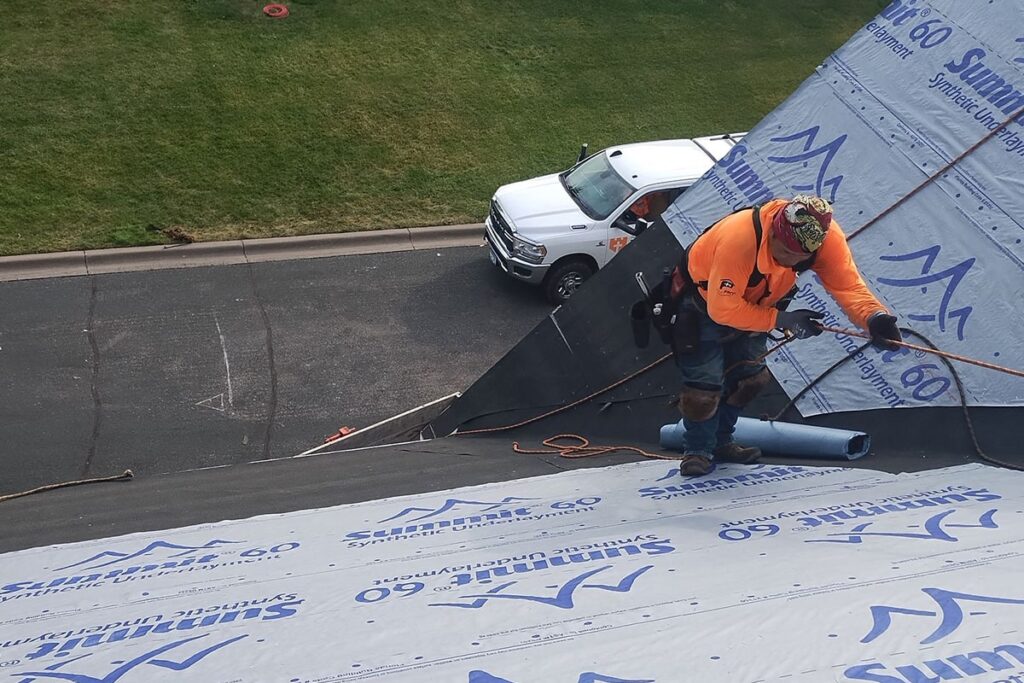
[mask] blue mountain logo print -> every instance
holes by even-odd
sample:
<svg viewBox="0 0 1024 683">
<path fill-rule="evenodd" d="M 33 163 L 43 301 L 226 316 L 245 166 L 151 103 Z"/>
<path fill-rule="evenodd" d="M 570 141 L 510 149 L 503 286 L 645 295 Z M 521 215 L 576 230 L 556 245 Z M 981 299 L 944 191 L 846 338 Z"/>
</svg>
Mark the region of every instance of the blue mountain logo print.
<svg viewBox="0 0 1024 683">
<path fill-rule="evenodd" d="M 190 546 L 159 540 L 153 541 L 140 550 L 134 552 L 104 551 L 96 554 L 84 560 L 58 568 L 54 571 L 60 571 L 78 567 L 85 569 L 96 569 L 127 562 L 142 557 L 151 558 L 155 555 L 163 559 L 182 557 L 194 554 L 202 550 L 210 550 L 224 545 L 242 543 L 242 541 L 234 541 L 214 539 L 201 546 Z"/>
<path fill-rule="evenodd" d="M 438 516 L 458 508 L 465 507 L 474 508 L 474 513 L 491 511 L 506 506 L 513 506 L 521 502 L 537 500 L 533 498 L 504 497 L 500 502 L 490 502 L 454 499 L 448 499 L 441 505 L 435 508 L 425 507 L 408 507 L 397 514 L 377 522 L 383 523 L 419 513 L 426 513 L 419 516 L 410 518 L 402 521 L 411 522 Z"/>
</svg>

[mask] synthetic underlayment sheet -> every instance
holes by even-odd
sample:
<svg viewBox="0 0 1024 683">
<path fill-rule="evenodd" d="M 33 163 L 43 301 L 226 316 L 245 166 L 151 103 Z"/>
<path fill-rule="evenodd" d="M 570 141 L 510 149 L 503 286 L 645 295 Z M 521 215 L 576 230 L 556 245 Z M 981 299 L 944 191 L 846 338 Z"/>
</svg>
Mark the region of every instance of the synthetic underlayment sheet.
<svg viewBox="0 0 1024 683">
<path fill-rule="evenodd" d="M 849 243 L 869 287 L 900 317 L 900 325 L 919 331 L 943 350 L 1018 369 L 1024 367 L 1024 319 L 1019 304 L 1024 294 L 1024 0 L 896 0 L 857 33 L 665 213 L 666 222 L 685 246 L 704 228 L 732 210 L 778 197 L 812 192 L 834 201 L 836 218 L 848 236 L 885 214 Z M 936 358 L 904 350 L 896 353 L 868 350 L 814 388 L 797 406 L 804 415 L 876 408 L 960 404 L 951 372 Z M 864 340 L 829 333 L 816 339 L 787 346 L 769 366 L 790 397 Z M 1024 406 L 1024 381 L 1008 375 L 959 363 L 969 405 Z M 825 311 L 830 326 L 852 327 L 844 313 L 812 276 L 804 275 L 795 307 Z M 944 173 L 939 171 L 994 131 L 998 132 Z M 913 192 L 938 172 L 923 190 Z M 912 336 L 907 341 L 927 345 Z"/>
<path fill-rule="evenodd" d="M 0 556 L 0 679 L 26 683 L 60 680 L 78 683 L 411 681 L 465 683 L 717 683 L 861 681 L 916 683 L 956 680 L 1003 683 L 1024 681 L 1023 475 L 976 465 L 905 475 L 851 469 L 728 465 L 701 479 L 681 479 L 671 463 L 650 461 L 435 493 L 22 551 Z"/>
</svg>

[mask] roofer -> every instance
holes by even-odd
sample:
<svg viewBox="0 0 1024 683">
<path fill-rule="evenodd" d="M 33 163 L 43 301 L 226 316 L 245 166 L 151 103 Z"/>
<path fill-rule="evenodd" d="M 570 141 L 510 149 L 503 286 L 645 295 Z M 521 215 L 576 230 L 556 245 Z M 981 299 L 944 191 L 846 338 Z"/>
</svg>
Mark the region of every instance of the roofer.
<svg viewBox="0 0 1024 683">
<path fill-rule="evenodd" d="M 634 228 L 626 231 L 637 234 L 657 220 L 680 193 L 669 190 L 657 190 L 639 198 L 629 207 L 620 220 Z M 615 225 L 620 228 L 623 226 Z"/>
<path fill-rule="evenodd" d="M 899 348 L 890 342 L 902 340 L 895 318 L 867 287 L 854 262 L 844 234 L 832 217 L 832 205 L 818 196 L 798 195 L 791 200 L 775 199 L 756 207 L 735 212 L 717 222 L 690 245 L 673 275 L 672 290 L 681 287 L 677 319 L 689 321 L 690 343 L 673 344 L 675 360 L 682 374 L 683 385 L 678 402 L 685 429 L 681 474 L 693 476 L 709 473 L 713 461 L 753 463 L 761 454 L 759 448 L 740 446 L 732 438 L 741 411 L 769 381 L 771 377 L 764 362 L 757 360 L 765 353 L 768 330 L 788 329 L 800 340 L 821 334 L 820 318 L 825 314 L 807 309 L 787 311 L 778 303 L 793 292 L 797 275 L 810 268 L 854 324 L 869 331 L 876 345 L 890 349 Z"/>
<path fill-rule="evenodd" d="M 648 222 L 652 222 L 664 212 L 672 202 L 672 198 L 669 191 L 665 190 L 660 190 L 645 195 L 637 200 L 629 207 L 629 211 L 638 218 L 642 218 Z"/>
</svg>

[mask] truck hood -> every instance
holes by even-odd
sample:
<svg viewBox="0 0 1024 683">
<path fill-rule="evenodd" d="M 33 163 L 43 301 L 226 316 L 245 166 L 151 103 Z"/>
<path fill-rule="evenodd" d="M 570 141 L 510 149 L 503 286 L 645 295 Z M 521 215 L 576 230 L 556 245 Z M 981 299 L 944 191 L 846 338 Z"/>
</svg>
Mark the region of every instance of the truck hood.
<svg viewBox="0 0 1024 683">
<path fill-rule="evenodd" d="M 592 219 L 585 215 L 564 189 L 556 173 L 502 186 L 496 192 L 494 196 L 502 212 L 517 232 L 533 238 L 549 233 L 564 234 L 567 227 L 575 225 L 590 225 Z"/>
</svg>

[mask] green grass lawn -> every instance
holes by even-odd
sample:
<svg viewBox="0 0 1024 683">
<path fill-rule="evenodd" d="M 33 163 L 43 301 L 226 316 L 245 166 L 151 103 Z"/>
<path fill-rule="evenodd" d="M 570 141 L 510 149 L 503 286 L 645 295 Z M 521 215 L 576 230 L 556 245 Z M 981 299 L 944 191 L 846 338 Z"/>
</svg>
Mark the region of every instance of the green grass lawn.
<svg viewBox="0 0 1024 683">
<path fill-rule="evenodd" d="M 109 0 L 87 3 L 58 0 L 6 0 L 0 38 L 0 255 L 168 242 L 162 230 L 176 228 L 198 241 L 481 221 L 492 191 L 500 184 L 566 167 L 585 140 L 594 151 L 610 144 L 749 129 L 788 95 L 829 54 L 887 3 L 875 0 L 293 0 L 287 20 L 263 17 L 261 0 Z"/>
</svg>

